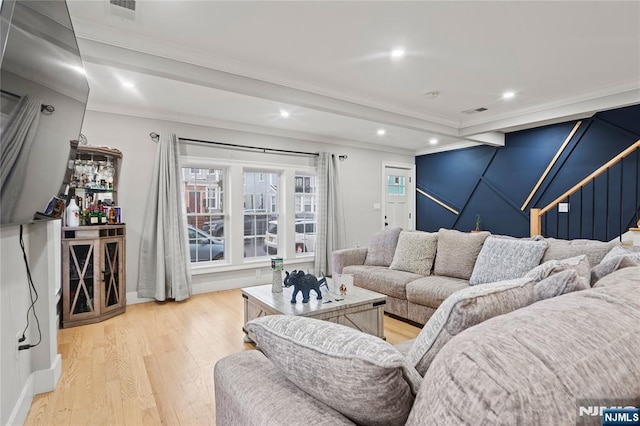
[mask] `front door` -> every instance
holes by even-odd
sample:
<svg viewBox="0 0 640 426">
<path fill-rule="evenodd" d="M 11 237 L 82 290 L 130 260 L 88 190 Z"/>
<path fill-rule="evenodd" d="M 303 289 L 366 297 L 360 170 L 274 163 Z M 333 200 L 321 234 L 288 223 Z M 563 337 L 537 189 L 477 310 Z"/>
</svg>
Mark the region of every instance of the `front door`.
<svg viewBox="0 0 640 426">
<path fill-rule="evenodd" d="M 413 229 L 412 210 L 413 209 L 410 197 L 415 197 L 412 190 L 413 186 L 411 180 L 411 171 L 410 169 L 385 166 L 385 201 L 384 220 L 385 226 L 392 227 L 400 227 L 403 229 Z"/>
</svg>

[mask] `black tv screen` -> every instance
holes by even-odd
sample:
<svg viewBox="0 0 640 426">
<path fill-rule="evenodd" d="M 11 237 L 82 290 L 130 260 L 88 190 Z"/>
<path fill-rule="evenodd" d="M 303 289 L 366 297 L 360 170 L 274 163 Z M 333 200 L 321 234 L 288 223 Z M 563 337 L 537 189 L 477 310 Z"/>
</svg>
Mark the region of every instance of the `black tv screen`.
<svg viewBox="0 0 640 426">
<path fill-rule="evenodd" d="M 78 140 L 84 115 L 89 89 L 67 6 L 65 0 L 26 1 L 4 0 L 0 10 L 2 33 L 2 58 L 0 64 L 0 106 L 1 118 L 0 123 L 2 156 L 0 170 L 0 225 L 19 224 L 31 222 L 36 212 L 44 212 L 50 200 L 60 194 L 68 166 L 71 140 Z M 27 96 L 36 100 L 42 107 L 36 118 L 17 121 L 22 109 L 17 107 L 21 100 Z M 22 122 L 25 128 L 22 133 L 32 132 L 31 139 L 17 132 L 8 131 L 10 123 Z"/>
</svg>

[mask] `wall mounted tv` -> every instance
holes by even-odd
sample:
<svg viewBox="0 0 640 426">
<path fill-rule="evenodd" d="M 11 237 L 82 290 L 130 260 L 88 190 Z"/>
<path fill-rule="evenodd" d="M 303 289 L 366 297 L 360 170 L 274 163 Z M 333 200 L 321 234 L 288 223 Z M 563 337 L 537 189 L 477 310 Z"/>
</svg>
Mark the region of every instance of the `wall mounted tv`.
<svg viewBox="0 0 640 426">
<path fill-rule="evenodd" d="M 89 89 L 67 5 L 64 0 L 27 1 L 3 0 L 0 8 L 1 26 L 2 56 L 0 64 L 1 111 L 0 130 L 1 147 L 0 180 L 0 225 L 8 225 L 28 223 L 32 221 L 36 212 L 44 212 L 51 197 L 58 196 L 66 174 L 70 152 L 70 141 L 78 139 L 84 115 Z M 18 107 L 22 99 L 35 98 L 40 112 L 20 115 L 24 110 Z M 21 131 L 15 132 L 15 122 L 21 122 Z"/>
</svg>

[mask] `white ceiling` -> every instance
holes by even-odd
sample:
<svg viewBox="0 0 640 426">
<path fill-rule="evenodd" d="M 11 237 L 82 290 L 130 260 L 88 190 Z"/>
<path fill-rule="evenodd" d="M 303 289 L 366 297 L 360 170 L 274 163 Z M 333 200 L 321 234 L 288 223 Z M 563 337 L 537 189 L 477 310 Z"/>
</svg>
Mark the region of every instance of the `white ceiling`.
<svg viewBox="0 0 640 426">
<path fill-rule="evenodd" d="M 319 141 L 361 145 L 418 154 L 478 142 L 502 144 L 505 131 L 588 116 L 597 111 L 640 102 L 640 1 L 599 1 L 543 1 L 302 2 L 137 1 L 135 14 L 109 4 L 108 0 L 90 1 L 67 0 L 90 83 L 89 109 L 111 111 Z M 401 46 L 408 52 L 404 58 L 392 60 L 388 52 Z M 484 107 L 486 111 L 468 116 L 461 111 Z M 514 99 L 504 100 L 500 97 L 505 90 L 517 93 Z M 426 99 L 425 92 L 440 91 L 437 99 Z M 292 114 L 287 120 L 278 115 L 283 108 Z M 136 84 L 134 89 L 122 87 L 122 80 Z M 375 132 L 382 127 L 388 131 L 382 138 Z M 435 147 L 428 142 L 433 138 L 440 140 Z"/>
</svg>

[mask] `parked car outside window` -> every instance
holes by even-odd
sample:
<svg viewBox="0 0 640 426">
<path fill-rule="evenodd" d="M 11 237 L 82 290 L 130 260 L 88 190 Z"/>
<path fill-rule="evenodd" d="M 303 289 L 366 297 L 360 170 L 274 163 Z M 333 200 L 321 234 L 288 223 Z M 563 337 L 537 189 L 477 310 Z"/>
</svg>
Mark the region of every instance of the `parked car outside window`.
<svg viewBox="0 0 640 426">
<path fill-rule="evenodd" d="M 312 252 L 315 250 L 316 232 L 316 222 L 311 220 L 296 219 L 295 224 L 295 249 L 296 253 L 301 253 Z M 270 255 L 277 253 L 278 243 L 278 221 L 270 221 L 267 229 L 264 250 Z"/>
<path fill-rule="evenodd" d="M 191 262 L 200 262 L 224 259 L 224 240 L 220 238 L 216 238 L 201 230 L 190 225 L 188 225 L 188 230 Z"/>
</svg>

